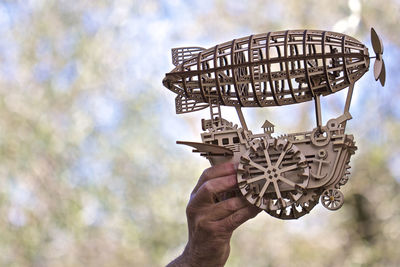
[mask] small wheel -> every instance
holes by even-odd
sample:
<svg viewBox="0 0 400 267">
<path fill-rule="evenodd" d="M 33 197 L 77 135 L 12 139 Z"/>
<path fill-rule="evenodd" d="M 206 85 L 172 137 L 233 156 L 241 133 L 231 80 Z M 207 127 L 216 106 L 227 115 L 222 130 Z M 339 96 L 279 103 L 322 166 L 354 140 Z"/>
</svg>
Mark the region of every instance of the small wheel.
<svg viewBox="0 0 400 267">
<path fill-rule="evenodd" d="M 321 196 L 321 202 L 323 206 L 329 210 L 337 210 L 342 207 L 342 206 L 344 202 L 344 196 L 342 192 L 340 190 L 336 189 L 328 189 L 324 191 Z"/>
</svg>

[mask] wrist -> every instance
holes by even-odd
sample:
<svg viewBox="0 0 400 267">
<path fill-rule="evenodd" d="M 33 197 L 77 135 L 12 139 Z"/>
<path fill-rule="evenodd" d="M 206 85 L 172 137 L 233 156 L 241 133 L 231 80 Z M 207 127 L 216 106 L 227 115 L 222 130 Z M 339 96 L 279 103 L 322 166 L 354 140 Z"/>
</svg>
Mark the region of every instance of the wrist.
<svg viewBox="0 0 400 267">
<path fill-rule="evenodd" d="M 222 243 L 212 245 L 208 244 L 199 245 L 199 244 L 195 245 L 188 243 L 185 248 L 184 251 L 180 257 L 183 264 L 182 266 L 199 267 L 211 266 L 216 267 L 223 267 L 228 259 L 230 251 L 230 244 L 229 240 L 226 242 L 220 242 Z"/>
<path fill-rule="evenodd" d="M 167 265 L 166 267 L 190 267 L 195 266 L 190 263 L 190 257 L 189 259 L 187 255 L 186 248 L 183 253 L 174 260 Z"/>
</svg>

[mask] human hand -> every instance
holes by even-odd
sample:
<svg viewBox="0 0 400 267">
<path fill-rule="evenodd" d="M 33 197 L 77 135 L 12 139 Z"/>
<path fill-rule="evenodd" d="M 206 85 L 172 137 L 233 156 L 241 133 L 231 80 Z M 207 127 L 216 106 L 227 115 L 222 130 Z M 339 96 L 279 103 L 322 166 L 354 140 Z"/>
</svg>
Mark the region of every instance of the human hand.
<svg viewBox="0 0 400 267">
<path fill-rule="evenodd" d="M 191 195 L 186 211 L 189 231 L 189 239 L 185 249 L 182 255 L 167 266 L 223 266 L 228 258 L 230 250 L 230 241 L 232 234 L 235 229 L 246 221 L 256 216 L 262 210 L 250 204 L 243 196 L 230 198 L 217 202 L 220 195 L 232 191 L 237 188 L 236 169 L 234 165 L 230 163 L 226 163 L 211 167 L 205 170 L 201 176 Z"/>
</svg>

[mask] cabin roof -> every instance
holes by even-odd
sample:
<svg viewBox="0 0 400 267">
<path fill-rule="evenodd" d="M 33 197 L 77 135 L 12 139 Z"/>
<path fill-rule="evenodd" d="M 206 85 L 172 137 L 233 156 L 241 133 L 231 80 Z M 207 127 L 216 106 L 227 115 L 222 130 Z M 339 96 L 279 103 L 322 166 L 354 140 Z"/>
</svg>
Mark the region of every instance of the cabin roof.
<svg viewBox="0 0 400 267">
<path fill-rule="evenodd" d="M 261 128 L 266 128 L 273 127 L 276 126 L 267 120 L 265 120 L 265 121 Z"/>
</svg>

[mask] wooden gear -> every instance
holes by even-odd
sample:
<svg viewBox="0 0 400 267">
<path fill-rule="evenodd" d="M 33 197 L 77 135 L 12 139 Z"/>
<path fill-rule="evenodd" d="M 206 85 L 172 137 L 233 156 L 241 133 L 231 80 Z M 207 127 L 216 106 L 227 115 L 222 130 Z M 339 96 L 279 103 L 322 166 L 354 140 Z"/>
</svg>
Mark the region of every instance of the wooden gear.
<svg viewBox="0 0 400 267">
<path fill-rule="evenodd" d="M 366 46 L 352 37 L 338 33 L 314 30 L 289 30 L 255 35 L 233 40 L 207 49 L 198 47 L 176 48 L 172 50 L 173 63 L 176 67 L 166 75 L 163 81 L 164 86 L 176 93 L 176 114 L 192 112 L 209 107 L 211 117 L 207 120 L 202 119 L 202 142 L 176 142 L 194 147 L 194 151 L 207 158 L 212 165 L 229 161 L 239 163 L 237 173 L 238 189 L 249 202 L 264 210 L 272 216 L 282 219 L 296 219 L 310 212 L 316 205 L 320 198 L 323 206 L 330 210 L 337 210 L 343 205 L 344 197 L 339 189 L 349 180 L 350 158 L 357 149 L 353 136 L 345 133 L 346 122 L 352 118 L 349 112 L 354 85 L 369 69 L 370 57 Z M 306 132 L 287 134 L 273 137 L 274 125 L 266 119 L 263 125 L 264 133 L 254 134 L 248 128 L 240 107 L 263 107 L 295 104 L 312 100 L 315 104 L 316 128 Z M 334 93 L 349 87 L 343 114 L 322 125 L 320 97 Z M 375 80 L 380 80 L 383 87 L 385 81 L 385 66 L 382 58 L 383 50 L 382 42 L 375 31 L 371 29 L 372 45 L 377 58 L 374 67 Z M 234 106 L 239 117 L 241 128 L 222 118 L 220 105 Z"/>
</svg>

